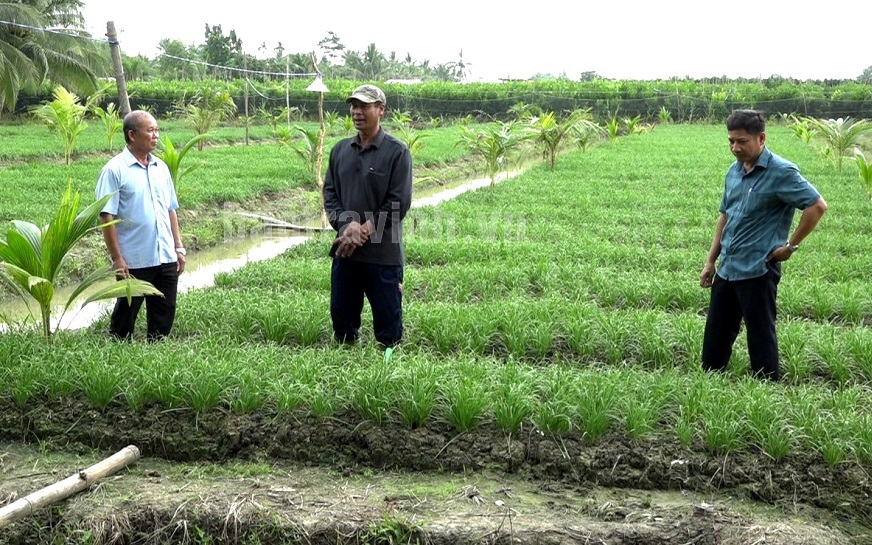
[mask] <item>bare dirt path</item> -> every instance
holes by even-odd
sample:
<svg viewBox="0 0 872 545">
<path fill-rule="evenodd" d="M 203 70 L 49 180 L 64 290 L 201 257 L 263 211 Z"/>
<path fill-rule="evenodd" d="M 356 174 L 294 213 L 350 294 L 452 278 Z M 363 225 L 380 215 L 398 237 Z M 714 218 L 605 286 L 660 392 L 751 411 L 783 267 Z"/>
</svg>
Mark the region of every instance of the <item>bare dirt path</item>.
<svg viewBox="0 0 872 545">
<path fill-rule="evenodd" d="M 147 457 L 79 495 L 0 531 L 0 543 L 290 543 L 313 544 L 364 543 L 478 544 L 482 543 L 593 544 L 839 544 L 856 543 L 858 538 L 827 524 L 827 513 L 806 507 L 785 510 L 723 495 L 580 487 L 487 472 L 441 472 L 343 471 L 272 461 L 230 461 L 220 464 L 180 464 Z M 23 444 L 0 443 L 0 504 L 62 479 L 97 460 L 95 453 L 84 451 L 77 455 Z"/>
</svg>

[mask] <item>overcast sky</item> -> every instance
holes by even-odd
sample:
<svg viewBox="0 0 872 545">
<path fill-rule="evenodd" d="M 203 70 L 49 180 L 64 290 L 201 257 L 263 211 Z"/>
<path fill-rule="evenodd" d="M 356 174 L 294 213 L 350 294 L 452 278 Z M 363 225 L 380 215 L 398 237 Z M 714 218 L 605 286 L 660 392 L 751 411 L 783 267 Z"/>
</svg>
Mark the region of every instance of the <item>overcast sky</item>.
<svg viewBox="0 0 872 545">
<path fill-rule="evenodd" d="M 370 5 L 344 0 L 305 2 L 276 2 L 264 0 L 198 2 L 191 0 L 153 0 L 133 3 L 114 0 L 84 0 L 83 14 L 94 37 L 105 37 L 106 21 L 115 21 L 122 49 L 127 55 L 143 54 L 152 59 L 158 54 L 157 43 L 164 38 L 178 39 L 187 44 L 203 44 L 205 25 L 220 25 L 225 35 L 234 29 L 248 54 L 264 57 L 257 49 L 263 42 L 271 52 L 280 41 L 288 52 L 312 52 L 329 31 L 335 32 L 348 50 L 362 51 L 372 42 L 385 54 L 395 51 L 400 59 L 409 53 L 416 62 L 430 59 L 431 65 L 458 60 L 461 49 L 472 79 L 525 78 L 538 73 L 565 74 L 574 80 L 587 70 L 608 78 L 648 79 L 690 76 L 767 77 L 773 74 L 801 79 L 856 78 L 872 63 L 872 39 L 866 28 L 872 17 L 872 1 L 768 0 L 718 3 L 712 0 L 585 0 L 499 2 L 476 0 L 442 0 L 435 2 L 381 0 Z"/>
</svg>

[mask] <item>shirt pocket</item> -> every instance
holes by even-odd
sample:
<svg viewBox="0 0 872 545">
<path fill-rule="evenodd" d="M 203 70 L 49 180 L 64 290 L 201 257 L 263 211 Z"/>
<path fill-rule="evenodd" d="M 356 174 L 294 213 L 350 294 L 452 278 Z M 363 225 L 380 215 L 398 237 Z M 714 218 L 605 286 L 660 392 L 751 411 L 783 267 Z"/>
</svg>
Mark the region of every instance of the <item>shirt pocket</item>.
<svg viewBox="0 0 872 545">
<path fill-rule="evenodd" d="M 364 179 L 367 185 L 377 198 L 379 201 L 384 198 L 387 192 L 390 180 L 390 174 L 387 170 L 383 170 L 376 166 L 369 166 L 364 173 Z"/>
<path fill-rule="evenodd" d="M 747 213 L 755 213 L 767 210 L 772 204 L 773 196 L 769 193 L 753 186 L 745 196 L 743 209 Z"/>
</svg>

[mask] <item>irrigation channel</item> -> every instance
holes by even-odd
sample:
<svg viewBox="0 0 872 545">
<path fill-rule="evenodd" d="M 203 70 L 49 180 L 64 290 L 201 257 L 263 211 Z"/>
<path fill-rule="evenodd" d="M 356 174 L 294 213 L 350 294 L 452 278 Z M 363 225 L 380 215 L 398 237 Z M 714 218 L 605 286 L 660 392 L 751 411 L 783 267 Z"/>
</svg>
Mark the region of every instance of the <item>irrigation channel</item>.
<svg viewBox="0 0 872 545">
<path fill-rule="evenodd" d="M 251 262 L 256 262 L 276 257 L 288 249 L 309 240 L 309 236 L 301 233 L 320 228 L 320 218 L 313 217 L 296 224 L 303 229 L 288 229 L 281 227 L 281 221 L 274 224 L 279 227 L 266 229 L 260 234 L 252 234 L 236 239 L 231 239 L 217 246 L 188 255 L 186 272 L 179 278 L 179 292 L 208 287 L 214 284 L 215 276 L 220 273 L 233 271 Z M 468 181 L 461 181 L 420 191 L 413 201 L 412 208 L 433 206 L 456 197 L 466 192 L 489 186 L 490 178 L 481 178 Z M 52 329 L 79 329 L 87 327 L 111 309 L 112 303 L 98 302 L 84 306 L 77 304 L 62 315 L 61 319 L 53 318 Z M 29 314 L 26 305 L 21 301 L 9 299 L 0 301 L 2 308 L 0 316 L 14 323 L 25 320 Z M 59 288 L 55 296 L 55 301 L 66 301 L 75 288 L 71 286 Z M 512 171 L 498 177 L 497 182 L 516 176 L 521 171 Z M 60 306 L 54 309 L 53 316 L 60 316 L 64 307 Z M 0 322 L 0 333 L 10 326 Z"/>
</svg>

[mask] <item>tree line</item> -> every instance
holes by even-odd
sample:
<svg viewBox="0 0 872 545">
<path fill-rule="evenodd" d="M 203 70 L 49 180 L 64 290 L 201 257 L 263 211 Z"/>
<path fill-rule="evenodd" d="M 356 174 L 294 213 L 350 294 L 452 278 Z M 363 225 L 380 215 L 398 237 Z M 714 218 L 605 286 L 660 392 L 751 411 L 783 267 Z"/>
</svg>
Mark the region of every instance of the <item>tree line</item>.
<svg viewBox="0 0 872 545">
<path fill-rule="evenodd" d="M 173 80 L 239 79 L 245 69 L 250 79 L 275 79 L 287 74 L 310 74 L 315 71 L 312 55 L 318 55 L 318 70 L 328 79 L 356 81 L 419 80 L 425 82 L 455 82 L 467 80 L 472 66 L 459 50 L 457 60 L 435 63 L 429 60 L 417 61 L 407 52 L 404 57 L 394 52 L 383 53 L 373 42 L 363 51 L 348 50 L 335 32 L 329 32 L 318 44 L 316 51 L 290 53 L 280 44 L 271 50 L 263 42 L 257 49 L 257 56 L 244 52 L 242 38 L 233 30 L 226 34 L 221 26 L 205 24 L 203 44 L 186 45 L 177 39 L 165 38 L 158 42 L 159 53 L 153 60 L 141 55 L 132 56 L 122 55 L 125 74 L 130 81 Z M 8 0 L 0 4 L 0 112 L 15 111 L 20 92 L 42 97 L 58 84 L 82 96 L 90 95 L 97 89 L 100 78 L 114 77 L 108 47 L 104 39 L 94 39 L 84 30 L 85 22 L 81 14 L 82 0 Z M 868 66 L 855 81 L 872 85 L 872 66 Z M 595 81 L 601 79 L 594 71 L 580 74 L 580 81 Z M 565 75 L 557 77 L 545 73 L 533 79 L 568 79 Z"/>
<path fill-rule="evenodd" d="M 310 74 L 315 72 L 313 56 L 318 58 L 318 70 L 328 78 L 370 81 L 397 79 L 417 79 L 423 81 L 460 82 L 469 75 L 470 63 L 464 60 L 462 49 L 456 61 L 433 63 L 429 60 L 415 61 L 409 53 L 402 57 L 393 51 L 388 53 L 380 51 L 374 42 L 362 51 L 354 51 L 345 47 L 338 35 L 331 31 L 319 42 L 317 51 L 301 52 L 289 52 L 280 41 L 274 49 L 268 48 L 264 42 L 257 48 L 258 56 L 244 52 L 242 39 L 232 30 L 226 35 L 221 25 L 205 24 L 204 43 L 187 45 L 177 39 L 166 38 L 159 41 L 158 48 L 160 52 L 153 60 L 143 55 L 123 56 L 124 72 L 129 80 L 140 81 L 151 79 L 233 79 L 245 73 L 252 79 L 265 79 L 286 74 Z"/>
</svg>

